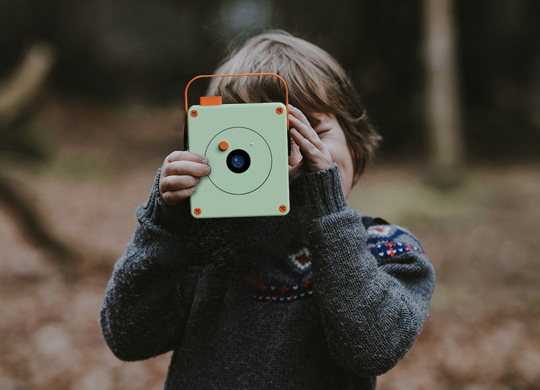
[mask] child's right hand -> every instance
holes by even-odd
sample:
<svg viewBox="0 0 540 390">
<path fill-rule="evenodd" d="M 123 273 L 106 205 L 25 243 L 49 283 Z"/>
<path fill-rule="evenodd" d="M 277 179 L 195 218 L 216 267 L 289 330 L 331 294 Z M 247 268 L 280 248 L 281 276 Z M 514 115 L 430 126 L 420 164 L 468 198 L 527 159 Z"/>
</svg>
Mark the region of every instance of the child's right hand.
<svg viewBox="0 0 540 390">
<path fill-rule="evenodd" d="M 166 204 L 173 206 L 177 204 L 194 193 L 201 177 L 206 176 L 210 174 L 207 157 L 185 151 L 175 151 L 166 157 L 162 167 L 159 182 L 159 191 L 162 198 Z"/>
</svg>

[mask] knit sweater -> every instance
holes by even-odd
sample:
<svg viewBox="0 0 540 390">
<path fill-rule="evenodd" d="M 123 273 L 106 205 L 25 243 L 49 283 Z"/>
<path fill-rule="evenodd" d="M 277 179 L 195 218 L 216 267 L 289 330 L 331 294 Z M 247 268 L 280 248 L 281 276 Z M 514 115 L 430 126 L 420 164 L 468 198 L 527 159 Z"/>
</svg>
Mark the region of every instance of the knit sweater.
<svg viewBox="0 0 540 390">
<path fill-rule="evenodd" d="M 125 361 L 142 360 L 174 350 L 163 389 L 375 389 L 375 377 L 391 369 L 412 346 L 424 323 L 434 285 L 434 270 L 418 241 L 406 230 L 398 226 L 374 223 L 346 205 L 336 164 L 327 170 L 305 174 L 291 183 L 291 212 L 285 217 L 195 219 L 190 216 L 188 199 L 173 207 L 165 204 L 159 194 L 159 171 L 148 201 L 137 209 L 138 226 L 122 257 L 117 262 L 107 288 L 100 319 L 103 336 L 115 355 Z"/>
</svg>

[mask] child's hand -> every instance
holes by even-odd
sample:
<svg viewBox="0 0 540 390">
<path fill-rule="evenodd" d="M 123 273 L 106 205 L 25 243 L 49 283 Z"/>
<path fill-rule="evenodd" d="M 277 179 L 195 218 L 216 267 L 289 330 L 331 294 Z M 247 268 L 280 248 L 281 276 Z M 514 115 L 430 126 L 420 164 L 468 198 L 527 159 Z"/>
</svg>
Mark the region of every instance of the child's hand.
<svg viewBox="0 0 540 390">
<path fill-rule="evenodd" d="M 166 158 L 163 164 L 159 181 L 159 191 L 161 196 L 165 203 L 172 206 L 177 204 L 184 199 L 190 196 L 195 192 L 196 186 L 200 181 L 200 177 L 210 175 L 210 169 L 206 157 L 185 151 L 175 151 Z"/>
<path fill-rule="evenodd" d="M 313 172 L 329 168 L 333 163 L 332 157 L 326 146 L 321 140 L 303 113 L 298 109 L 289 104 L 289 113 L 290 132 L 293 142 L 291 146 L 291 155 L 289 158 L 289 175 L 290 179 L 296 178 L 306 171 Z"/>
</svg>

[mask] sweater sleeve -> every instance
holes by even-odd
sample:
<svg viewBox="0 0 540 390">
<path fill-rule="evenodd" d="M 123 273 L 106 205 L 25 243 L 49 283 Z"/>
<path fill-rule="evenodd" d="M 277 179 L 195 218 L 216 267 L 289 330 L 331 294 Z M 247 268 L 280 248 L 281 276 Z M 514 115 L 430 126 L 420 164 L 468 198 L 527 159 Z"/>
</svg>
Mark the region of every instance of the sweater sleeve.
<svg viewBox="0 0 540 390">
<path fill-rule="evenodd" d="M 388 371 L 400 360 L 411 347 L 419 334 L 427 315 L 435 278 L 432 265 L 415 238 L 404 229 L 391 225 L 374 226 L 367 229 L 373 233 L 369 235 L 362 223 L 361 214 L 356 210 L 348 208 L 342 189 L 336 164 L 327 170 L 311 173 L 301 177 L 295 187 L 298 191 L 297 195 L 311 211 L 310 242 L 315 243 L 312 254 L 313 278 L 329 348 L 333 357 L 345 370 L 360 376 L 376 376 Z"/>
<path fill-rule="evenodd" d="M 184 309 L 183 272 L 191 260 L 188 242 L 190 219 L 188 208 L 183 206 L 185 202 L 173 207 L 166 205 L 160 197 L 158 187 L 159 173 L 158 171 L 148 202 L 137 209 L 138 225 L 133 237 L 126 247 L 124 254 L 117 262 L 107 287 L 104 301 L 101 308 L 100 323 L 103 336 L 112 351 L 118 358 L 128 361 L 147 359 L 171 350 L 181 337 L 183 327 Z"/>
</svg>

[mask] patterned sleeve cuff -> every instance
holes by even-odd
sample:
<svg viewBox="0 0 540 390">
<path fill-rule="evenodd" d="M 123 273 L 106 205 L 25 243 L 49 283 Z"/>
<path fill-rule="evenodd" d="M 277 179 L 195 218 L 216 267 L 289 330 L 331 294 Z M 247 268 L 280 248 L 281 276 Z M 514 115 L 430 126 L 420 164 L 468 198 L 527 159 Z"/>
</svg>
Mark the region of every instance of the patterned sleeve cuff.
<svg viewBox="0 0 540 390">
<path fill-rule="evenodd" d="M 335 162 L 331 167 L 325 170 L 307 173 L 294 180 L 291 184 L 291 195 L 302 205 L 311 208 L 314 217 L 322 216 L 342 211 L 348 207 L 342 188 L 338 168 Z"/>
</svg>

